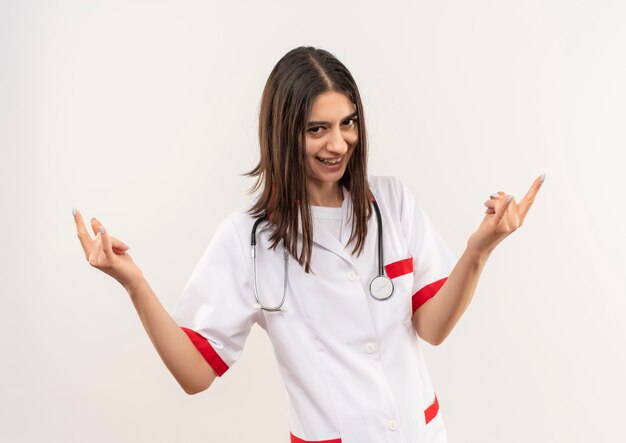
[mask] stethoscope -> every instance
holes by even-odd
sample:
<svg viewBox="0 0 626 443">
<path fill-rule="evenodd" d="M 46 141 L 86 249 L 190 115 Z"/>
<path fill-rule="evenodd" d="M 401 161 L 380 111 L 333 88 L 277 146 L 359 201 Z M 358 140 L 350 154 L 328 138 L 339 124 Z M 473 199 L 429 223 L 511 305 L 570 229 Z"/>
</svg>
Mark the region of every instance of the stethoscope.
<svg viewBox="0 0 626 443">
<path fill-rule="evenodd" d="M 383 263 L 383 242 L 382 219 L 379 208 L 376 201 L 372 199 L 377 218 L 378 252 L 378 275 L 373 278 L 370 283 L 369 288 L 370 295 L 377 300 L 385 300 L 391 297 L 394 291 L 394 285 L 390 278 L 385 275 Z M 266 214 L 257 219 L 253 226 L 251 236 L 251 253 L 253 273 L 253 284 L 256 303 L 254 305 L 254 309 L 275 312 L 279 311 L 286 312 L 287 308 L 283 306 L 285 300 L 288 278 L 288 252 L 284 239 L 283 241 L 284 275 L 283 293 L 280 303 L 273 307 L 264 306 L 261 302 L 258 294 L 257 285 L 256 258 L 256 232 L 258 224 L 267 219 L 268 215 Z"/>
</svg>

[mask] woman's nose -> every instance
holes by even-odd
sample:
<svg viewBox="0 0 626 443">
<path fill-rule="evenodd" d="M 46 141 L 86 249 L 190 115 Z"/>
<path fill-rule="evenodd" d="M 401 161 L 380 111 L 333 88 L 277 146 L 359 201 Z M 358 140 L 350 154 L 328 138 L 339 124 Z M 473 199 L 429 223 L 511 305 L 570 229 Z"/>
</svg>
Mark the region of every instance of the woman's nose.
<svg viewBox="0 0 626 443">
<path fill-rule="evenodd" d="M 348 144 L 344 137 L 340 129 L 335 129 L 330 133 L 330 138 L 327 144 L 327 149 L 332 152 L 336 153 L 340 155 L 344 154 L 347 150 Z"/>
</svg>

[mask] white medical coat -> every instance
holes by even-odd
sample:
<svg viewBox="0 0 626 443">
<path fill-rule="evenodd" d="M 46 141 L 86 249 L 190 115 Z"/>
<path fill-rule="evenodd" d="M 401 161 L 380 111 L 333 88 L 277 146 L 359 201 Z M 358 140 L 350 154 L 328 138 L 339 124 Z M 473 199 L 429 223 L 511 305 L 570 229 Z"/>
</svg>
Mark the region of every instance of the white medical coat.
<svg viewBox="0 0 626 443">
<path fill-rule="evenodd" d="M 369 295 L 369 283 L 378 274 L 377 237 L 377 220 L 374 212 L 369 221 L 364 250 L 359 257 L 351 254 L 353 244 L 347 245 L 351 230 L 352 204 L 349 191 L 343 188 L 341 242 L 322 226 L 313 224 L 312 273 L 308 273 L 290 256 L 286 302 L 287 312 L 267 312 L 254 309 L 250 237 L 254 219 L 246 213 L 250 203 L 223 220 L 192 274 L 173 313 L 174 318 L 220 377 L 238 360 L 252 325 L 256 322 L 266 331 L 273 345 L 279 368 L 290 399 L 290 442 L 359 443 L 406 443 L 447 442 L 446 433 L 436 397 L 412 322 L 412 314 L 443 285 L 459 258 L 451 251 L 409 189 L 395 177 L 369 176 L 369 186 L 380 208 L 383 226 L 385 272 L 393 281 L 395 289 L 391 298 L 380 302 Z M 257 270 L 259 295 L 265 306 L 275 306 L 283 293 L 284 266 L 282 243 L 274 250 L 268 249 L 269 225 L 264 221 L 257 228 Z"/>
</svg>

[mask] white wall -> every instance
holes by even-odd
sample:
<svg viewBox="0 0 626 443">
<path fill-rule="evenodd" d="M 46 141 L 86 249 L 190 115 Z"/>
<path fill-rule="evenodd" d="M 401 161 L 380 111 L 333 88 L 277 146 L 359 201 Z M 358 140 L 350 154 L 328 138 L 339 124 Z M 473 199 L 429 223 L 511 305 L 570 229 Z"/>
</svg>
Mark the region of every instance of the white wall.
<svg viewBox="0 0 626 443">
<path fill-rule="evenodd" d="M 500 245 L 487 264 L 472 304 L 445 343 L 435 348 L 426 345 L 426 357 L 452 442 L 613 442 L 626 440 L 622 401 L 626 396 L 626 308 L 623 151 L 626 92 L 625 5 L 620 1 L 504 0 L 390 2 L 298 2 L 116 1 L 0 1 L 0 246 L 0 441 L 55 442 L 288 441 L 287 400 L 268 338 L 255 326 L 240 361 L 207 392 L 190 397 L 179 388 L 153 349 L 122 286 L 86 263 L 76 235 L 70 209 L 75 205 L 87 220 L 96 215 L 111 233 L 131 246 L 130 252 L 164 305 L 171 310 L 220 219 L 243 204 L 252 181 L 237 175 L 254 166 L 259 154 L 256 132 L 260 94 L 271 68 L 285 52 L 299 45 L 314 45 L 331 51 L 350 68 L 361 89 L 371 138 L 370 173 L 398 176 L 410 186 L 451 246 L 459 254 L 484 216 L 483 201 L 500 189 L 521 199 L 535 177 L 545 171 L 547 179 L 524 225 Z"/>
</svg>

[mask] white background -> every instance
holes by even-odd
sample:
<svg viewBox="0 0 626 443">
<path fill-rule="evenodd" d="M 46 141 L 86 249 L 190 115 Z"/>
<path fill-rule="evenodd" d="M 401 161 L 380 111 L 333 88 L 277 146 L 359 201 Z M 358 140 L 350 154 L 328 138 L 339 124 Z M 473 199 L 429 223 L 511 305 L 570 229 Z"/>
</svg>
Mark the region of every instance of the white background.
<svg viewBox="0 0 626 443">
<path fill-rule="evenodd" d="M 483 219 L 487 195 L 501 190 L 521 199 L 536 176 L 546 171 L 547 178 L 524 225 L 501 244 L 487 263 L 472 303 L 447 340 L 439 347 L 423 346 L 451 442 L 625 442 L 624 401 L 626 394 L 626 270 L 623 196 L 626 101 L 625 9 L 623 1 L 464 0 L 381 2 L 41 1 L 0 1 L 0 247 L 0 440 L 9 442 L 288 442 L 287 399 L 266 333 L 255 325 L 239 362 L 207 391 L 193 397 L 185 394 L 158 358 L 122 286 L 85 262 L 70 210 L 77 206 L 87 220 L 97 216 L 112 235 L 124 241 L 164 306 L 171 311 L 220 220 L 245 202 L 253 180 L 239 176 L 258 161 L 257 121 L 261 91 L 272 67 L 289 49 L 308 44 L 329 50 L 351 70 L 361 90 L 370 138 L 370 174 L 396 175 L 407 183 L 455 252 L 462 253 L 467 239 Z"/>
</svg>

